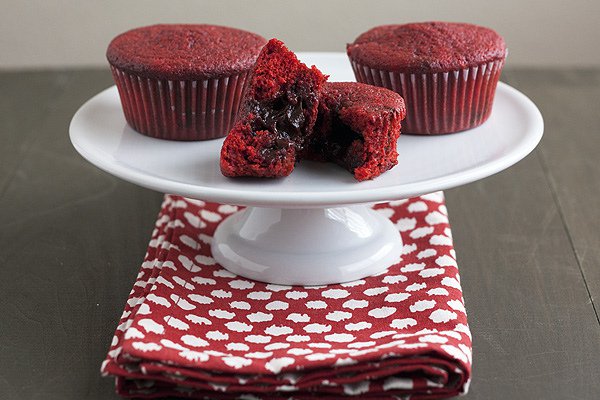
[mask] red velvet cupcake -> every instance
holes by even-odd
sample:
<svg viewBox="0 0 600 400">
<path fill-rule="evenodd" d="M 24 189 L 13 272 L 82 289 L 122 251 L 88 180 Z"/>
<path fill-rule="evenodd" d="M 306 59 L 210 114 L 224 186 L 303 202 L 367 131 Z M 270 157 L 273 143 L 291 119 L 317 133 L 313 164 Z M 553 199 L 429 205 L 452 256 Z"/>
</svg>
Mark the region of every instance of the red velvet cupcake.
<svg viewBox="0 0 600 400">
<path fill-rule="evenodd" d="M 108 47 L 107 56 L 120 96 L 126 120 L 137 132 L 156 138 L 176 140 L 204 140 L 225 136 L 231 127 L 237 114 L 246 80 L 266 40 L 258 35 L 238 29 L 209 25 L 155 25 L 131 30 L 116 37 Z"/>
<path fill-rule="evenodd" d="M 244 95 L 243 103 L 236 123 L 224 142 L 221 152 L 220 165 L 222 173 L 229 177 L 251 176 L 272 178 L 288 176 L 292 171 L 301 153 L 312 134 L 318 111 L 318 97 L 326 78 L 316 67 L 309 68 L 298 60 L 295 54 L 277 39 L 271 39 L 262 50 L 250 77 L 248 88 Z"/>
<path fill-rule="evenodd" d="M 320 96 L 318 118 L 315 127 L 315 134 L 305 152 L 304 157 L 324 161 L 331 161 L 351 172 L 358 181 L 373 179 L 397 164 L 397 140 L 400 134 L 401 122 L 405 115 L 405 105 L 401 96 L 388 89 L 355 82 L 334 82 L 325 84 Z"/>
<path fill-rule="evenodd" d="M 504 39 L 491 29 L 471 24 L 438 22 L 425 22 L 400 25 L 389 25 L 376 27 L 362 34 L 351 44 L 346 47 L 357 81 L 391 89 L 399 93 L 406 101 L 407 116 L 403 124 L 403 132 L 417 134 L 445 134 L 473 128 L 485 122 L 491 112 L 495 91 L 507 53 Z"/>
</svg>

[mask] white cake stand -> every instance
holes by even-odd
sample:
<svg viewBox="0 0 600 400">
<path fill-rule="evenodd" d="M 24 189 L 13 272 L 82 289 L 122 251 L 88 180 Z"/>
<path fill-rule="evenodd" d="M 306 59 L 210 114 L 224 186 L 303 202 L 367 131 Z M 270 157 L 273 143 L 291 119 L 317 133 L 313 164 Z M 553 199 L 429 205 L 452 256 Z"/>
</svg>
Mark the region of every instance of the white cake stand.
<svg viewBox="0 0 600 400">
<path fill-rule="evenodd" d="M 535 148 L 543 135 L 543 121 L 539 110 L 526 96 L 507 85 L 499 83 L 492 114 L 485 124 L 469 131 L 443 136 L 401 136 L 398 142 L 398 166 L 371 181 L 357 183 L 350 173 L 333 164 L 301 162 L 289 177 L 275 180 L 255 179 L 232 179 L 224 177 L 219 171 L 219 156 L 222 140 L 199 142 L 179 142 L 154 139 L 135 133 L 125 122 L 116 88 L 112 87 L 93 97 L 77 111 L 70 124 L 70 138 L 77 151 L 92 164 L 122 179 L 154 190 L 210 201 L 248 206 L 245 210 L 232 215 L 219 225 L 214 237 L 212 247 L 213 256 L 222 266 L 235 273 L 255 280 L 283 284 L 318 285 L 354 280 L 380 272 L 401 258 L 402 241 L 399 233 L 390 220 L 374 212 L 366 204 L 407 198 L 472 182 L 502 171 L 522 159 Z M 299 56 L 308 64 L 315 64 L 334 81 L 354 81 L 354 76 L 344 53 L 304 53 Z"/>
</svg>

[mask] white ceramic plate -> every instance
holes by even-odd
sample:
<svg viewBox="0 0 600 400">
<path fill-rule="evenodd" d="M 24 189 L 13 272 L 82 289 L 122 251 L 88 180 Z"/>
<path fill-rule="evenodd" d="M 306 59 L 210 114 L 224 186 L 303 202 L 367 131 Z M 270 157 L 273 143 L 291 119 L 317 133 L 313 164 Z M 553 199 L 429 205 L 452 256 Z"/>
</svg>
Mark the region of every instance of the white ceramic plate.
<svg viewBox="0 0 600 400">
<path fill-rule="evenodd" d="M 291 208 L 306 208 L 376 202 L 405 198 L 465 184 L 489 176 L 505 169 L 519 161 L 532 151 L 541 139 L 543 131 L 543 120 L 537 107 L 524 95 L 506 84 L 500 83 L 497 90 L 493 111 L 488 121 L 478 128 L 456 134 L 437 136 L 419 136 L 401 135 L 398 144 L 398 166 L 371 181 L 357 182 L 350 173 L 331 163 L 301 162 L 289 177 L 281 179 L 232 179 L 224 177 L 219 171 L 219 156 L 222 140 L 198 142 L 176 142 L 149 138 L 135 132 L 127 125 L 123 115 L 116 87 L 112 87 L 93 97 L 78 110 L 71 123 L 70 136 L 74 147 L 91 163 L 108 172 L 130 182 L 162 192 L 178 194 L 190 197 L 231 204 Z M 305 53 L 299 55 L 305 62 L 316 65 L 334 81 L 355 80 L 345 53 Z"/>
</svg>

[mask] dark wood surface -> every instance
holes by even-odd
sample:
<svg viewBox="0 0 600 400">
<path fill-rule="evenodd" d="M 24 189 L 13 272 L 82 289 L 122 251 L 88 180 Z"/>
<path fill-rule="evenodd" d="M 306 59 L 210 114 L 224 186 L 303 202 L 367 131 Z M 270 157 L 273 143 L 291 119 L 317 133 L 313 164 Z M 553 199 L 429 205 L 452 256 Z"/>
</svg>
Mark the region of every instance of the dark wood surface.
<svg viewBox="0 0 600 400">
<path fill-rule="evenodd" d="M 502 79 L 525 92 L 539 105 L 546 122 L 545 136 L 537 150 L 519 164 L 496 176 L 446 192 L 471 328 L 474 338 L 474 370 L 471 391 L 464 399 L 600 399 L 600 259 L 600 70 L 509 70 Z M 0 338 L 0 399 L 114 399 L 113 381 L 99 377 L 99 369 L 142 258 L 162 195 L 118 180 L 88 164 L 72 149 L 67 136 L 68 123 L 75 110 L 89 97 L 113 83 L 107 71 L 0 72 Z"/>
</svg>

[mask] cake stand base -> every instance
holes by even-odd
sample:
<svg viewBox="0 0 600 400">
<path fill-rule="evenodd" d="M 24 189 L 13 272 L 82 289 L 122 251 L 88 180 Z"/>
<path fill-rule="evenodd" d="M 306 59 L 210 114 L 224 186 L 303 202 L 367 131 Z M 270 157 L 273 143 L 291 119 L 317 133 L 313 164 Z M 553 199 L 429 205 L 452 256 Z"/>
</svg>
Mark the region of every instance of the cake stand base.
<svg viewBox="0 0 600 400">
<path fill-rule="evenodd" d="M 217 262 L 229 271 L 247 278 L 270 283 L 293 285 L 320 285 L 345 282 L 360 279 L 383 271 L 400 260 L 403 246 L 401 236 L 391 221 L 365 205 L 331 208 L 289 209 L 250 207 L 229 217 L 218 226 L 213 239 L 212 252 Z"/>
</svg>

